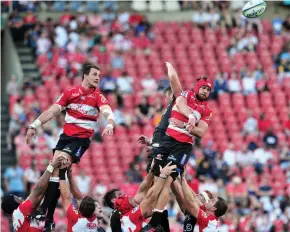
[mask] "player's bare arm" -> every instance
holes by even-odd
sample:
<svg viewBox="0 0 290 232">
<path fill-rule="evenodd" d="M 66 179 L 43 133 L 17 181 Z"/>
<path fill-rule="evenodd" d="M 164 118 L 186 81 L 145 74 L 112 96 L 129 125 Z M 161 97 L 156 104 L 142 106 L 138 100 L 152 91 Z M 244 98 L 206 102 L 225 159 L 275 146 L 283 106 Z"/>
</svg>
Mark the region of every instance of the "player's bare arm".
<svg viewBox="0 0 290 232">
<path fill-rule="evenodd" d="M 135 202 L 139 203 L 142 202 L 142 201 L 146 195 L 148 191 L 152 185 L 154 180 L 154 174 L 151 172 L 149 172 L 143 181 L 140 185 L 136 194 L 134 198 Z"/>
<path fill-rule="evenodd" d="M 183 193 L 184 198 L 183 199 L 183 204 L 184 208 L 188 213 L 197 218 L 198 216 L 199 209 L 201 204 L 200 200 L 198 199 L 195 193 L 193 195 L 193 192 L 191 188 L 189 186 L 185 178 L 185 175 L 183 175 L 182 178 L 181 185 Z"/>
<path fill-rule="evenodd" d="M 140 207 L 142 214 L 145 218 L 146 218 L 152 215 L 154 207 L 153 202 L 154 204 L 157 200 L 160 193 L 167 178 L 173 171 L 176 167 L 176 165 L 171 165 L 170 167 L 171 162 L 170 162 L 163 168 L 162 169 L 160 165 L 160 173 L 159 177 L 152 187 L 150 188 L 145 197 L 143 201 L 141 202 Z"/>
<path fill-rule="evenodd" d="M 60 190 L 61 196 L 63 207 L 66 213 L 72 201 L 72 198 L 70 190 L 68 184 L 67 185 L 66 180 L 60 180 Z"/>
<path fill-rule="evenodd" d="M 26 135 L 26 143 L 29 144 L 31 143 L 31 138 L 36 136 L 36 128 L 37 128 L 42 125 L 49 121 L 56 116 L 63 110 L 61 106 L 57 104 L 53 104 L 49 109 L 45 111 L 30 125 Z"/>
<path fill-rule="evenodd" d="M 183 193 L 180 181 L 178 178 L 176 181 L 174 181 L 171 185 L 171 189 L 176 198 L 176 200 L 182 212 L 183 211 L 184 213 L 183 197 L 184 199 L 183 194 Z"/>
<path fill-rule="evenodd" d="M 189 119 L 187 124 L 186 128 L 188 131 L 192 131 L 195 126 L 195 125 L 197 121 L 196 117 L 192 114 L 191 113 L 187 104 L 187 102 L 186 98 L 182 96 L 178 96 L 176 100 L 176 106 L 181 114 L 182 114 Z"/>
<path fill-rule="evenodd" d="M 73 180 L 72 171 L 72 165 L 70 166 L 69 167 L 67 171 L 67 175 L 69 182 L 70 191 L 75 199 L 76 199 L 77 203 L 78 207 L 80 203 L 80 202 L 83 198 L 84 197 L 83 195 L 77 186 L 77 185 L 74 179 Z"/>
<path fill-rule="evenodd" d="M 165 62 L 167 68 L 168 76 L 170 83 L 171 88 L 175 97 L 179 96 L 182 91 L 182 87 L 179 80 L 178 75 L 176 71 L 170 62 Z"/>
<path fill-rule="evenodd" d="M 102 134 L 102 136 L 105 135 L 113 135 L 113 129 L 115 125 L 115 120 L 114 115 L 110 106 L 108 105 L 104 105 L 100 107 L 100 110 L 103 115 L 107 120 L 108 122 L 106 127 Z"/>
<path fill-rule="evenodd" d="M 55 168 L 59 168 L 62 164 L 65 159 L 66 161 L 66 158 L 62 156 L 60 156 L 56 159 L 49 165 L 44 173 L 38 181 L 35 187 L 32 191 L 28 198 L 32 203 L 33 207 L 37 206 L 39 202 L 40 196 L 42 196 L 45 192 L 48 186 L 49 180 L 53 171 Z"/>
</svg>

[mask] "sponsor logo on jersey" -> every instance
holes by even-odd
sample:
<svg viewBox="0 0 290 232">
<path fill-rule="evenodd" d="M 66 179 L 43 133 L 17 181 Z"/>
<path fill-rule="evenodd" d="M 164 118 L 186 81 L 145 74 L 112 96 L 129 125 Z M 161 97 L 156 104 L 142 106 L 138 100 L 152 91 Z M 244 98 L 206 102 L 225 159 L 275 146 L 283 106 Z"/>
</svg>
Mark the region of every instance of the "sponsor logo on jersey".
<svg viewBox="0 0 290 232">
<path fill-rule="evenodd" d="M 183 165 L 184 165 L 186 161 L 187 156 L 188 155 L 184 154 L 180 162 L 182 166 Z"/>
<path fill-rule="evenodd" d="M 88 222 L 90 223 L 87 223 L 86 228 L 91 229 L 96 229 L 97 228 L 97 224 L 92 222 Z"/>
<path fill-rule="evenodd" d="M 73 151 L 69 148 L 71 147 L 66 147 L 62 150 L 64 151 L 71 152 Z"/>
<path fill-rule="evenodd" d="M 73 93 L 72 95 L 73 97 L 77 97 L 81 94 L 77 93 Z"/>
<path fill-rule="evenodd" d="M 81 148 L 80 146 L 75 155 L 78 157 L 81 155 L 82 146 Z"/>
</svg>

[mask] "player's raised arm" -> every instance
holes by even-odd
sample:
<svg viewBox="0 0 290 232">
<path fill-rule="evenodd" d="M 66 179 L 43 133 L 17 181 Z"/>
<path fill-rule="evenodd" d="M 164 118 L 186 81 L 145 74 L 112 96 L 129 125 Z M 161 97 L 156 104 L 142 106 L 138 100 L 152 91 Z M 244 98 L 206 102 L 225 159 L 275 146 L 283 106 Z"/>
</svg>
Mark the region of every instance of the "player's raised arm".
<svg viewBox="0 0 290 232">
<path fill-rule="evenodd" d="M 165 62 L 167 68 L 168 76 L 170 83 L 171 88 L 173 92 L 173 95 L 176 97 L 180 95 L 182 91 L 182 87 L 179 80 L 178 75 L 176 71 L 173 67 L 171 63 L 167 62 Z"/>
<path fill-rule="evenodd" d="M 160 175 L 156 182 L 154 184 L 149 190 L 146 195 L 144 199 L 141 203 L 140 205 L 141 211 L 143 215 L 145 218 L 152 215 L 153 212 L 152 211 L 154 208 L 154 204 L 157 200 L 160 193 L 165 182 L 167 178 L 173 171 L 176 167 L 176 165 L 171 165 L 170 167 L 171 162 L 169 162 L 162 170 L 160 165 Z"/>
<path fill-rule="evenodd" d="M 187 183 L 186 179 L 184 174 L 182 177 L 181 185 L 184 198 L 183 199 L 183 204 L 184 208 L 188 213 L 197 218 L 200 206 L 200 201 L 195 194 L 194 195 L 192 190 Z"/>
<path fill-rule="evenodd" d="M 171 189 L 176 198 L 178 204 L 182 212 L 184 212 L 183 199 L 184 199 L 183 194 L 182 188 L 181 186 L 180 179 L 178 179 L 171 184 Z"/>
<path fill-rule="evenodd" d="M 68 160 L 65 157 L 61 156 L 60 156 L 56 159 L 49 165 L 44 173 L 38 181 L 36 185 L 29 196 L 28 195 L 28 199 L 32 202 L 33 208 L 38 205 L 39 201 L 41 200 L 40 196 L 42 196 L 45 192 L 48 186 L 49 180 L 53 171 L 55 168 L 59 168 L 62 164 L 64 160 Z"/>
<path fill-rule="evenodd" d="M 74 180 L 72 174 L 72 166 L 70 166 L 67 171 L 67 175 L 69 182 L 70 191 L 75 199 L 76 199 L 78 205 L 78 207 L 81 200 L 82 200 L 84 196 L 83 195 L 77 186 L 77 185 Z"/>
<path fill-rule="evenodd" d="M 152 185 L 154 180 L 154 174 L 151 172 L 149 172 L 143 181 L 140 185 L 136 194 L 134 198 L 135 202 L 138 202 L 136 203 L 140 204 L 146 195 L 148 191 Z"/>
<path fill-rule="evenodd" d="M 68 209 L 72 202 L 72 198 L 70 190 L 68 184 L 66 183 L 65 176 L 65 169 L 61 169 L 60 174 L 60 179 L 59 184 L 60 182 L 60 190 L 61 196 L 63 207 L 65 211 L 66 213 Z"/>
<path fill-rule="evenodd" d="M 30 144 L 31 140 L 31 137 L 34 137 L 36 134 L 36 128 L 44 124 L 49 121 L 61 112 L 61 109 L 59 105 L 57 104 L 53 104 L 49 109 L 45 111 L 30 125 L 26 135 L 26 143 L 29 144 Z"/>
</svg>

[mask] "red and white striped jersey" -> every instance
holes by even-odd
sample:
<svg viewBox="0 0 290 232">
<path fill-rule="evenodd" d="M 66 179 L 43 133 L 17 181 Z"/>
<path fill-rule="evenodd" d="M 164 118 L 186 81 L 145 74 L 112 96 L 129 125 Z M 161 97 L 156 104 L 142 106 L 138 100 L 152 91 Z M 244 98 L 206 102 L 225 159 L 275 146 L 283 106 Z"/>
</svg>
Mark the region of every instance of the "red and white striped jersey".
<svg viewBox="0 0 290 232">
<path fill-rule="evenodd" d="M 200 207 L 197 219 L 197 223 L 199 227 L 199 232 L 218 232 L 219 230 L 219 220 L 216 216 L 211 214 L 208 214 L 201 208 Z"/>
<path fill-rule="evenodd" d="M 83 138 L 88 138 L 92 136 L 94 131 L 94 127 L 100 112 L 100 107 L 109 104 L 107 100 L 98 89 L 92 89 L 86 90 L 80 85 L 66 90 L 63 93 L 56 102 L 62 109 L 66 109 L 65 123 L 64 128 L 64 133 L 69 136 Z"/>
<path fill-rule="evenodd" d="M 32 202 L 28 199 L 21 203 L 17 209 L 13 211 L 12 216 L 13 228 L 15 232 L 41 232 L 42 230 L 38 224 L 30 220 L 29 216 L 33 210 Z"/>
<path fill-rule="evenodd" d="M 121 225 L 122 231 L 131 232 L 137 232 L 141 231 L 141 230 L 144 225 L 145 220 L 143 216 L 141 211 L 140 206 L 138 206 L 131 210 L 127 213 L 121 216 Z"/>
<path fill-rule="evenodd" d="M 68 209 L 67 212 L 67 217 L 68 223 L 67 232 L 80 232 L 78 231 L 87 232 L 94 232 L 98 231 L 98 220 L 95 214 L 92 218 L 86 218 L 81 215 L 75 207 L 71 204 Z"/>
<path fill-rule="evenodd" d="M 199 119 L 204 121 L 208 124 L 209 124 L 212 117 L 212 111 L 208 106 L 206 101 L 199 101 L 195 96 L 193 91 L 184 91 L 179 95 L 185 98 L 187 100 L 187 104 L 191 112 L 195 112 L 196 115 L 200 116 Z M 167 129 L 166 134 L 174 138 L 175 139 L 180 142 L 188 143 L 192 144 L 193 142 L 193 135 L 192 135 L 184 128 L 180 128 L 175 125 L 169 120 L 169 125 Z M 189 122 L 188 121 L 188 118 L 184 116 L 184 115 L 180 113 L 175 103 L 172 110 L 170 119 L 176 119 L 185 123 Z"/>
</svg>

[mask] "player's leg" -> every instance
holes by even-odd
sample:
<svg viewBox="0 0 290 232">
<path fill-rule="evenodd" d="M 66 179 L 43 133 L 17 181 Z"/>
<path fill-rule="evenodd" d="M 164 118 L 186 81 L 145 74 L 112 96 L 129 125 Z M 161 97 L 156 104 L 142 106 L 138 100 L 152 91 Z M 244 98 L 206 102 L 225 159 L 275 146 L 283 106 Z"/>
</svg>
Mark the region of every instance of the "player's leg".
<svg viewBox="0 0 290 232">
<path fill-rule="evenodd" d="M 44 231 L 52 231 L 54 228 L 54 224 L 53 217 L 58 200 L 60 196 L 59 181 L 59 169 L 55 169 L 50 180 L 46 193 L 45 197 L 42 204 L 40 208 L 40 212 L 46 214 L 45 227 Z M 66 157 L 70 161 L 67 163 L 69 163 L 73 162 L 71 157 L 68 153 L 61 151 L 55 151 L 54 154 L 54 159 L 61 155 Z"/>
</svg>

